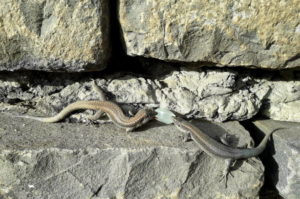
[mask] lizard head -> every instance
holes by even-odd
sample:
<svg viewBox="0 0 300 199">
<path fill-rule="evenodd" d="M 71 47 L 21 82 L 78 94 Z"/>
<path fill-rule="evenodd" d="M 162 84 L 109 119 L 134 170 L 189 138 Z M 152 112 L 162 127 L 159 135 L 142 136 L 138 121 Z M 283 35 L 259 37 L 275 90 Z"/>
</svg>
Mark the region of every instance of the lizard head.
<svg viewBox="0 0 300 199">
<path fill-rule="evenodd" d="M 149 121 L 150 120 L 154 119 L 157 113 L 152 109 L 148 108 L 144 108 L 146 109 L 143 109 L 145 115 L 144 120 L 147 120 L 145 122 Z"/>
<path fill-rule="evenodd" d="M 141 126 L 151 120 L 154 119 L 157 113 L 153 110 L 148 108 L 144 108 L 144 109 L 139 110 L 134 117 L 131 118 L 134 119 L 134 124 L 135 122 L 134 126 L 130 127 L 128 127 L 126 131 L 128 132 Z"/>
<path fill-rule="evenodd" d="M 137 114 L 136 115 L 138 116 L 139 120 L 139 122 L 137 123 L 135 128 L 140 126 L 155 118 L 156 114 L 157 114 L 153 109 L 145 108 L 140 110 L 139 110 Z"/>
</svg>

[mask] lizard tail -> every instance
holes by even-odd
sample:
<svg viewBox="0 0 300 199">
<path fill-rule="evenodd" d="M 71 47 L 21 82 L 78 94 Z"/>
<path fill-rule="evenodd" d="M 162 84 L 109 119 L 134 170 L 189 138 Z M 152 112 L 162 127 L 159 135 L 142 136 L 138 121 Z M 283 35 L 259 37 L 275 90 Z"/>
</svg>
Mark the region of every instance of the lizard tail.
<svg viewBox="0 0 300 199">
<path fill-rule="evenodd" d="M 60 112 L 56 115 L 51 117 L 40 117 L 25 115 L 19 115 L 15 116 L 15 117 L 31 119 L 43 122 L 50 123 L 54 123 L 60 121 L 66 117 L 73 112 L 77 110 L 86 109 L 86 107 L 84 107 L 84 103 L 88 103 L 87 102 L 77 101 L 79 102 L 75 102 L 71 104 L 70 104 Z"/>
<path fill-rule="evenodd" d="M 266 147 L 268 141 L 271 135 L 276 131 L 280 129 L 285 129 L 283 128 L 277 128 L 267 133 L 263 139 L 257 147 L 253 148 L 249 148 L 245 154 L 243 158 L 247 158 L 251 157 L 256 156 L 263 152 Z"/>
</svg>

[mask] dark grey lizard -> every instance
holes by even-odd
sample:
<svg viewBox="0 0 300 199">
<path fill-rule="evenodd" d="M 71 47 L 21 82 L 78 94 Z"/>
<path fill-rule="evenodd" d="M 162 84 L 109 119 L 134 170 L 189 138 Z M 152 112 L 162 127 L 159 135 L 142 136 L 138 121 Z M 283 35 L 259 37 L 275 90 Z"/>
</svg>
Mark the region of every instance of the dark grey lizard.
<svg viewBox="0 0 300 199">
<path fill-rule="evenodd" d="M 266 135 L 258 146 L 254 148 L 234 148 L 227 145 L 221 143 L 202 132 L 200 129 L 188 122 L 179 117 L 173 117 L 173 121 L 176 127 L 180 130 L 184 132 L 189 133 L 194 141 L 198 144 L 201 149 L 209 155 L 214 157 L 218 157 L 226 160 L 227 164 L 225 169 L 223 173 L 223 177 L 225 178 L 225 184 L 227 184 L 227 177 L 230 172 L 230 168 L 232 161 L 240 159 L 246 159 L 252 157 L 258 156 L 265 148 L 268 140 L 272 133 L 279 129 L 278 128 L 270 132 Z"/>
</svg>

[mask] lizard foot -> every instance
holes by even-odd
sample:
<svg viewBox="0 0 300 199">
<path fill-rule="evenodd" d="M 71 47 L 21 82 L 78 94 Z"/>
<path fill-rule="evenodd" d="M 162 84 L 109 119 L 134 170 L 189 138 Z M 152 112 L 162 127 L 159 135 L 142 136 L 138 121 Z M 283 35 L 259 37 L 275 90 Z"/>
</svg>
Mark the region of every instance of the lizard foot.
<svg viewBox="0 0 300 199">
<path fill-rule="evenodd" d="M 192 141 L 192 138 L 190 134 L 183 134 L 185 135 L 181 135 L 180 138 L 184 141 L 182 142 L 187 142 Z"/>
<path fill-rule="evenodd" d="M 227 183 L 229 174 L 232 178 L 234 177 L 232 173 L 229 171 L 225 171 L 223 172 L 219 175 L 220 177 L 219 183 L 220 181 L 221 183 L 224 179 L 225 183 L 225 188 L 227 188 Z"/>
</svg>

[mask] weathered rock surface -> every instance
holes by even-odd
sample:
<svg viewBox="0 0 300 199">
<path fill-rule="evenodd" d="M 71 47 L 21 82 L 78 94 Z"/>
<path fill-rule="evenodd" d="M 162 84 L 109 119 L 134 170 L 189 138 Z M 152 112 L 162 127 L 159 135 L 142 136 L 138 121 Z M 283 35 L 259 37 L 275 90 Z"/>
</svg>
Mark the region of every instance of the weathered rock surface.
<svg viewBox="0 0 300 199">
<path fill-rule="evenodd" d="M 208 1 L 204 0 L 188 1 L 163 1 L 157 0 L 149 1 L 127 0 L 120 0 L 119 11 L 119 18 L 123 35 L 126 50 L 128 55 L 149 57 L 156 58 L 163 60 L 170 60 L 190 62 L 211 62 L 217 65 L 225 66 L 223 65 L 278 69 L 300 67 L 300 31 L 299 16 L 300 4 L 293 0 L 281 1 L 261 1 L 257 0 L 251 1 L 246 0 L 240 1 L 229 0 L 221 1 Z"/>
<path fill-rule="evenodd" d="M 266 116 L 275 120 L 287 121 L 300 122 L 300 78 L 297 80 L 291 80 L 287 81 L 280 80 L 266 81 L 261 85 L 265 87 L 270 87 L 270 92 L 266 96 L 264 100 L 264 105 L 262 109 L 262 114 L 266 115 Z"/>
<path fill-rule="evenodd" d="M 233 173 L 234 177 L 229 177 L 227 190 L 218 175 L 223 171 L 224 161 L 210 157 L 200 151 L 194 142 L 184 142 L 181 133 L 173 125 L 167 126 L 153 121 L 132 133 L 128 133 L 112 124 L 107 124 L 98 126 L 78 124 L 62 123 L 47 124 L 26 119 L 14 118 L 2 112 L 0 120 L 0 195 L 4 198 L 75 198 L 126 198 L 130 199 L 151 198 L 226 198 L 256 198 L 264 179 L 263 175 L 264 169 L 260 161 L 255 158 L 251 159 L 251 164 L 247 161 L 239 161 Z M 226 131 L 235 136 L 234 146 L 242 146 L 251 142 L 248 132 L 236 122 L 230 122 L 222 124 L 203 122 L 205 121 L 195 123 L 203 130 L 213 136 L 219 136 Z"/>
<path fill-rule="evenodd" d="M 259 120 L 254 122 L 254 124 L 257 128 L 263 132 L 269 132 L 275 129 L 279 128 L 283 128 L 276 131 L 273 135 L 273 149 L 266 150 L 267 153 L 265 157 L 266 157 L 265 164 L 267 175 L 272 181 L 272 182 L 276 187 L 281 195 L 285 198 L 292 199 L 298 199 L 300 195 L 300 123 L 284 122 L 269 120 Z"/>
<path fill-rule="evenodd" d="M 144 105 L 152 107 L 166 107 L 171 110 L 195 118 L 206 118 L 217 121 L 234 120 L 242 120 L 250 118 L 256 114 L 259 110 L 263 96 L 268 92 L 268 89 L 258 89 L 256 85 L 251 84 L 247 85 L 250 81 L 249 78 L 244 78 L 233 71 L 229 70 L 221 70 L 217 71 L 209 70 L 204 70 L 190 71 L 184 69 L 180 71 L 176 71 L 160 80 L 155 80 L 132 76 L 127 76 L 111 79 L 107 76 L 106 79 L 97 79 L 97 84 L 103 88 L 103 90 L 113 95 L 110 99 L 119 103 L 126 103 L 137 104 L 139 107 Z M 0 82 L 1 83 L 3 99 L 9 103 L 7 104 L 19 105 L 24 109 L 29 109 L 33 106 L 26 106 L 27 103 L 34 105 L 38 112 L 42 112 L 46 115 L 53 115 L 72 102 L 80 100 L 86 100 L 99 99 L 99 96 L 91 88 L 91 79 L 86 79 L 79 82 L 73 79 L 68 80 L 65 76 L 62 81 L 57 75 L 54 79 L 44 79 L 44 83 L 38 82 L 33 83 L 5 80 Z M 56 82 L 59 86 L 53 85 L 49 82 Z M 260 90 L 260 92 L 256 96 L 256 90 Z M 14 102 L 21 100 L 21 103 Z M 6 105 L 4 108 L 9 109 Z"/>
<path fill-rule="evenodd" d="M 0 7 L 0 40 L 1 44 L 0 51 L 0 71 L 12 71 L 20 69 L 51 71 L 70 71 L 99 70 L 103 69 L 106 65 L 107 60 L 110 55 L 110 46 L 108 28 L 108 0 L 102 0 L 91 1 L 85 0 L 74 0 L 70 1 L 60 0 L 49 0 L 51 1 L 41 0 L 37 1 L 33 0 L 22 1 L 12 0 L 1 0 Z"/>
<path fill-rule="evenodd" d="M 11 110 L 18 108 L 18 112 L 25 112 L 35 109 L 42 115 L 52 115 L 58 112 L 64 107 L 73 102 L 80 100 L 95 100 L 99 99 L 99 95 L 91 89 L 91 79 L 94 78 L 96 82 L 108 95 L 108 99 L 118 102 L 126 109 L 137 109 L 144 106 L 153 107 L 165 107 L 171 110 L 185 115 L 189 118 L 204 118 L 215 121 L 238 120 L 244 120 L 249 119 L 261 112 L 267 116 L 274 119 L 288 121 L 299 121 L 300 106 L 296 106 L 300 101 L 300 79 L 296 79 L 288 81 L 283 81 L 279 79 L 273 79 L 272 75 L 262 75 L 255 72 L 241 72 L 229 69 L 220 69 L 216 70 L 204 69 L 199 69 L 193 70 L 185 68 L 180 69 L 158 79 L 152 79 L 131 75 L 105 75 L 105 79 L 100 77 L 95 78 L 85 74 L 84 77 L 77 77 L 63 74 L 45 75 L 40 74 L 39 78 L 34 79 L 35 75 L 11 74 L 0 74 L 0 110 Z M 71 118 L 83 119 L 82 114 L 76 114 Z"/>
<path fill-rule="evenodd" d="M 296 77 L 286 82 L 282 77 L 273 80 L 272 74 L 257 74 L 257 72 L 242 72 L 229 69 L 212 70 L 206 69 L 196 69 L 181 68 L 181 70 L 175 71 L 159 79 L 149 80 L 141 78 L 130 78 L 116 79 L 111 82 L 107 88 L 112 93 L 116 94 L 116 100 L 120 102 L 155 104 L 188 116 L 188 117 L 203 118 L 216 121 L 235 120 L 242 120 L 249 119 L 260 112 L 264 115 L 273 119 L 288 121 L 296 121 L 300 122 L 300 106 L 296 105 L 300 103 L 300 79 Z"/>
<path fill-rule="evenodd" d="M 234 71 L 230 70 L 221 70 L 217 71 L 211 70 L 203 70 L 191 71 L 183 69 L 184 70 L 174 72 L 162 80 L 162 85 L 167 85 L 156 90 L 157 94 L 157 98 L 160 103 L 160 106 L 170 108 L 170 109 L 190 117 L 203 118 L 208 118 L 211 120 L 221 121 L 230 120 L 242 120 L 253 117 L 258 111 L 261 104 L 261 99 L 268 90 L 266 89 L 261 92 L 258 92 L 255 84 L 246 85 L 250 80 L 249 78 L 245 78 Z"/>
</svg>

